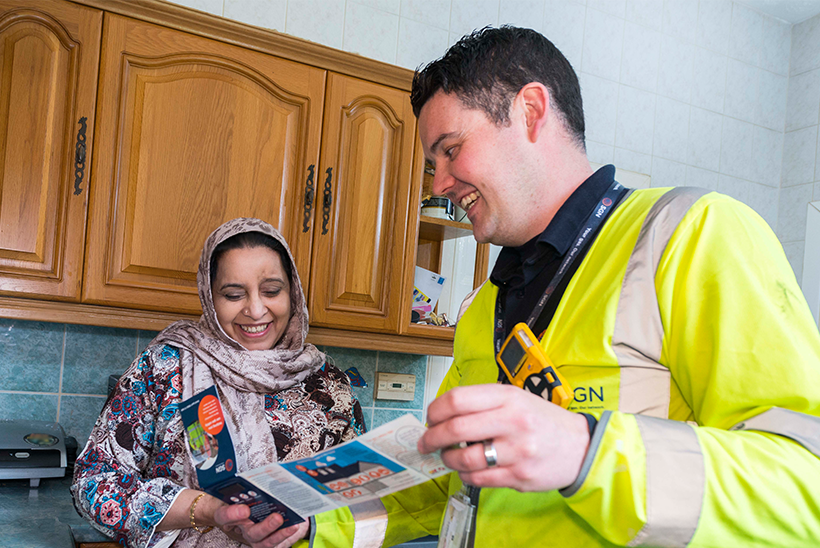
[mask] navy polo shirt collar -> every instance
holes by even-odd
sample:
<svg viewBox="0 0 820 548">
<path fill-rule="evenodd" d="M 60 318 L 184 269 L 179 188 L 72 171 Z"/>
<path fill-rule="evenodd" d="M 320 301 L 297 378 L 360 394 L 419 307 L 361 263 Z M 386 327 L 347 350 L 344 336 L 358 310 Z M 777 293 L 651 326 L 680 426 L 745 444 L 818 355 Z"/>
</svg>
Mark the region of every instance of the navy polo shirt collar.
<svg viewBox="0 0 820 548">
<path fill-rule="evenodd" d="M 555 216 L 543 232 L 519 247 L 504 247 L 501 251 L 491 274 L 491 282 L 498 286 L 519 287 L 527 284 L 532 281 L 548 262 L 567 253 L 575 237 L 601 197 L 607 190 L 614 180 L 615 170 L 614 165 L 605 165 L 597 170 L 575 190 L 559 209 Z"/>
</svg>

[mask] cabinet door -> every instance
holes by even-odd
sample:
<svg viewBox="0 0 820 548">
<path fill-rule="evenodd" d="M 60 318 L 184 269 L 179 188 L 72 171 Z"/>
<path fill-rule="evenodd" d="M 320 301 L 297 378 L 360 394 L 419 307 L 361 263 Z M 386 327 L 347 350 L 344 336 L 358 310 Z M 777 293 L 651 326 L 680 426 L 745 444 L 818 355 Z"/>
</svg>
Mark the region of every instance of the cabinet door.
<svg viewBox="0 0 820 548">
<path fill-rule="evenodd" d="M 66 300 L 79 300 L 88 198 L 88 175 L 93 129 L 102 17 L 102 12 L 66 2 L 47 0 L 28 2 L 2 0 L 0 4 L 0 176 L 0 294 L 33 296 Z"/>
<path fill-rule="evenodd" d="M 196 273 L 202 246 L 209 233 L 224 221 L 241 216 L 261 218 L 281 230 L 297 256 L 297 267 L 304 280 L 308 279 L 312 226 L 303 222 L 306 179 L 318 160 L 325 71 L 230 45 L 106 13 L 100 76 L 98 136 L 92 175 L 92 195 L 83 297 L 85 302 L 141 308 L 196 313 L 200 308 L 196 290 Z"/>
<path fill-rule="evenodd" d="M 415 122 L 407 92 L 331 73 L 326 96 L 321 165 L 318 181 L 310 300 L 311 324 L 372 331 L 398 332 L 402 297 L 402 265 L 405 253 Z M 332 198 L 325 198 L 327 180 L 332 190 Z"/>
</svg>

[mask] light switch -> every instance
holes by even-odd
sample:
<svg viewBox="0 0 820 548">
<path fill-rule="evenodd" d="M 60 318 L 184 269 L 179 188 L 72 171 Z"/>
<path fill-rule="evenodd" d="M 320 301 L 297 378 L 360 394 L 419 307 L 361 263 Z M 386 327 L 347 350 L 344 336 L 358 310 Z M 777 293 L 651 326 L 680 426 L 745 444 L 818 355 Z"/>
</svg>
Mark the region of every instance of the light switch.
<svg viewBox="0 0 820 548">
<path fill-rule="evenodd" d="M 415 392 L 415 375 L 406 374 L 384 373 L 378 372 L 376 375 L 375 399 L 386 400 L 413 401 Z"/>
</svg>

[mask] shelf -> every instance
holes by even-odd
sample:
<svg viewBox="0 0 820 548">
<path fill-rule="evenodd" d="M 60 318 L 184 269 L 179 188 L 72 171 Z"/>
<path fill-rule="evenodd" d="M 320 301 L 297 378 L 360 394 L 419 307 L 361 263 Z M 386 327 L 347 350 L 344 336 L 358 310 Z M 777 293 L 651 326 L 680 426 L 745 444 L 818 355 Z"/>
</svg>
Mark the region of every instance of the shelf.
<svg viewBox="0 0 820 548">
<path fill-rule="evenodd" d="M 472 225 L 468 223 L 463 223 L 421 215 L 419 218 L 419 239 L 434 241 L 440 241 L 472 235 Z"/>
<path fill-rule="evenodd" d="M 316 345 L 372 350 L 380 350 L 393 352 L 426 355 L 448 356 L 453 357 L 453 344 L 454 328 L 447 328 L 413 324 L 407 332 L 401 335 L 358 332 L 316 327 L 311 327 L 306 340 Z"/>
<path fill-rule="evenodd" d="M 438 339 L 449 342 L 451 348 L 454 337 L 455 327 L 446 327 L 414 323 L 410 323 L 407 327 L 406 334 L 427 339 Z M 452 349 L 449 355 L 452 355 Z"/>
</svg>

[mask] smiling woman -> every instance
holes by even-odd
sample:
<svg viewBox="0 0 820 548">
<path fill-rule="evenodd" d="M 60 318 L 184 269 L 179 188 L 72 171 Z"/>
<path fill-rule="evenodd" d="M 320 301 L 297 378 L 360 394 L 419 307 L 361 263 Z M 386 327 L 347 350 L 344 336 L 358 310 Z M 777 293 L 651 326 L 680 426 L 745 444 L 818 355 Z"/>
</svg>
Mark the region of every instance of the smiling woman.
<svg viewBox="0 0 820 548">
<path fill-rule="evenodd" d="M 291 263 L 283 246 L 273 238 L 259 232 L 245 232 L 232 237 L 220 243 L 214 251 L 210 261 L 211 269 L 211 286 L 217 321 L 227 335 L 249 350 L 267 350 L 273 348 L 283 334 L 291 315 L 290 287 L 292 283 Z"/>
<path fill-rule="evenodd" d="M 215 230 L 205 242 L 197 278 L 203 314 L 199 322 L 179 321 L 162 331 L 124 374 L 76 463 L 72 492 L 76 509 L 97 528 L 127 546 L 196 546 L 233 547 L 241 544 L 289 546 L 309 531 L 306 523 L 279 530 L 282 519 L 275 513 L 259 524 L 251 523 L 247 505 L 228 505 L 199 491 L 192 456 L 187 452 L 178 404 L 215 384 L 234 441 L 238 473 L 273 462 L 302 458 L 357 436 L 364 431 L 361 407 L 352 394 L 347 376 L 328 362 L 315 346 L 304 343 L 309 324 L 303 291 L 289 248 L 279 232 L 259 219 L 234 219 Z"/>
</svg>

